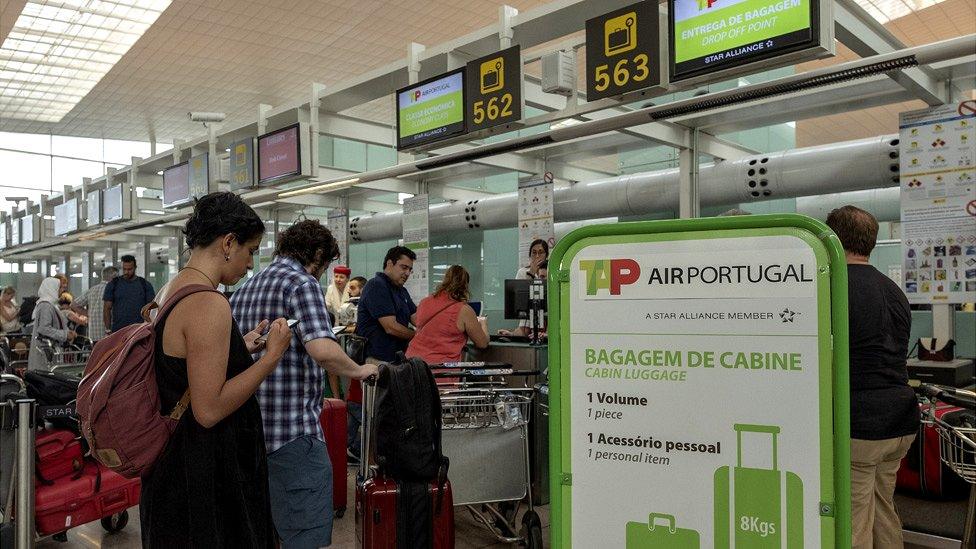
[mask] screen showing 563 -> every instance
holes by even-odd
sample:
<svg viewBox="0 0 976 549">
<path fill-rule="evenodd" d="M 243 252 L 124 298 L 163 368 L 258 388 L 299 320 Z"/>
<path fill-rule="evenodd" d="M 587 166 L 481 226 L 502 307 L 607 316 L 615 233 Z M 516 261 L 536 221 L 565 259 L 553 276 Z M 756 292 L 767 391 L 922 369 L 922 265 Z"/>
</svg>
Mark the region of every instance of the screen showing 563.
<svg viewBox="0 0 976 549">
<path fill-rule="evenodd" d="M 672 0 L 671 7 L 672 31 L 672 80 L 708 73 L 805 47 L 817 38 L 814 9 L 817 0 Z"/>
</svg>

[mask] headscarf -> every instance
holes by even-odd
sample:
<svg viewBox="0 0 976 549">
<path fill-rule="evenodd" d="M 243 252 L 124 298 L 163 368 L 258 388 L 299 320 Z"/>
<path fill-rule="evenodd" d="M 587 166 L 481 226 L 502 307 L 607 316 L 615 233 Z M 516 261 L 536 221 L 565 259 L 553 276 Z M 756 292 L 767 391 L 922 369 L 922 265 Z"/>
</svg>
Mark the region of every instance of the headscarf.
<svg viewBox="0 0 976 549">
<path fill-rule="evenodd" d="M 61 284 L 59 279 L 52 277 L 48 277 L 43 280 L 38 290 L 38 297 L 37 304 L 44 302 L 49 303 L 57 309 L 59 296 L 58 294 Z M 39 309 L 36 304 L 32 316 L 32 320 L 36 320 Z"/>
</svg>

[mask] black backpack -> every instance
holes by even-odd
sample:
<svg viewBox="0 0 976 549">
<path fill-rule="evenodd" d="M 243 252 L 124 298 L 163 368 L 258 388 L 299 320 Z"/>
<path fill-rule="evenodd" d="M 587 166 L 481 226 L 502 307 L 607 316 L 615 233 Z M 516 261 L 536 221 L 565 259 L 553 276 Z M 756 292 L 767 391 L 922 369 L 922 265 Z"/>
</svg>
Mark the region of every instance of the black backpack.
<svg viewBox="0 0 976 549">
<path fill-rule="evenodd" d="M 20 308 L 19 317 L 19 321 L 22 326 L 26 326 L 32 323 L 32 315 L 36 305 L 38 298 L 37 296 L 28 296 L 23 298 Z"/>
<path fill-rule="evenodd" d="M 441 402 L 434 378 L 427 364 L 419 358 L 404 359 L 401 352 L 393 363 L 380 365 L 376 386 L 375 423 L 376 459 L 381 472 L 398 481 L 431 481 L 436 479 L 442 482 L 447 476 L 448 460 L 442 455 L 441 436 Z"/>
<path fill-rule="evenodd" d="M 38 421 L 47 420 L 57 427 L 72 430 L 80 434 L 75 408 L 80 378 L 63 374 L 38 370 L 28 370 L 24 375 L 28 397 L 35 399 L 38 406 Z"/>
</svg>

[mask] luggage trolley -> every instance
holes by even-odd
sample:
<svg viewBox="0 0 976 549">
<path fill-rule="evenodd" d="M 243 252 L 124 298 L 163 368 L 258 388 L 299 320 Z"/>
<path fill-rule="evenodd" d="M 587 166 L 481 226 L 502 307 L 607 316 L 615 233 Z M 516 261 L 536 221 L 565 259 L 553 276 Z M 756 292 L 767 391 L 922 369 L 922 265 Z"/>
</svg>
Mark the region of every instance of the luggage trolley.
<svg viewBox="0 0 976 549">
<path fill-rule="evenodd" d="M 937 416 L 935 412 L 939 401 L 965 409 L 971 412 L 976 411 L 976 393 L 964 390 L 941 386 L 922 384 L 916 388 L 916 392 L 931 403 L 927 411 L 923 412 L 922 422 L 933 426 L 940 437 L 940 454 L 943 462 L 970 485 L 970 493 L 962 547 L 972 547 L 974 542 L 974 529 L 976 529 L 976 415 L 971 414 L 960 421 L 958 425 L 954 425 Z"/>
<path fill-rule="evenodd" d="M 439 384 L 442 408 L 442 440 L 443 454 L 450 459 L 449 477 L 452 483 L 455 507 L 465 506 L 474 519 L 486 527 L 499 541 L 522 544 L 531 549 L 542 548 L 542 530 L 540 518 L 534 509 L 531 490 L 530 443 L 528 434 L 534 391 L 533 387 L 511 387 L 506 378 L 537 376 L 540 372 L 514 370 L 510 365 L 477 363 L 431 364 Z M 522 500 L 526 502 L 527 508 L 521 519 L 521 529 L 515 523 Z M 441 382 L 450 378 L 457 379 L 446 383 Z"/>
<path fill-rule="evenodd" d="M 70 371 L 74 372 L 83 371 L 91 352 L 91 346 L 87 339 L 79 337 L 77 343 L 60 344 L 47 338 L 37 337 L 37 344 L 44 353 L 47 360 L 49 371 Z"/>
</svg>

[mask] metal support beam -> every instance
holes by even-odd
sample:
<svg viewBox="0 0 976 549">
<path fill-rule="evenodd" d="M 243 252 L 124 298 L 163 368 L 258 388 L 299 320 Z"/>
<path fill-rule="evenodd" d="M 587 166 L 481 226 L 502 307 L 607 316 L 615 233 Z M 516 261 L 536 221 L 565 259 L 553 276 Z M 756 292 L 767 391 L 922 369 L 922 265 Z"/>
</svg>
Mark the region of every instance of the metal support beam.
<svg viewBox="0 0 976 549">
<path fill-rule="evenodd" d="M 836 0 L 834 6 L 836 39 L 862 58 L 906 48 L 901 41 L 863 8 L 853 0 Z M 938 80 L 933 71 L 925 68 L 913 68 L 889 73 L 890 78 L 897 82 L 916 97 L 931 106 L 944 105 L 948 100 L 946 83 Z"/>
<path fill-rule="evenodd" d="M 698 139 L 698 130 L 692 132 L 691 147 L 680 150 L 679 157 L 679 215 L 681 219 L 696 218 L 700 216 L 699 166 Z"/>
<path fill-rule="evenodd" d="M 423 44 L 412 42 L 408 44 L 407 51 L 407 61 L 408 83 L 413 84 L 417 83 L 420 79 L 421 63 L 421 56 L 426 48 Z"/>
</svg>

